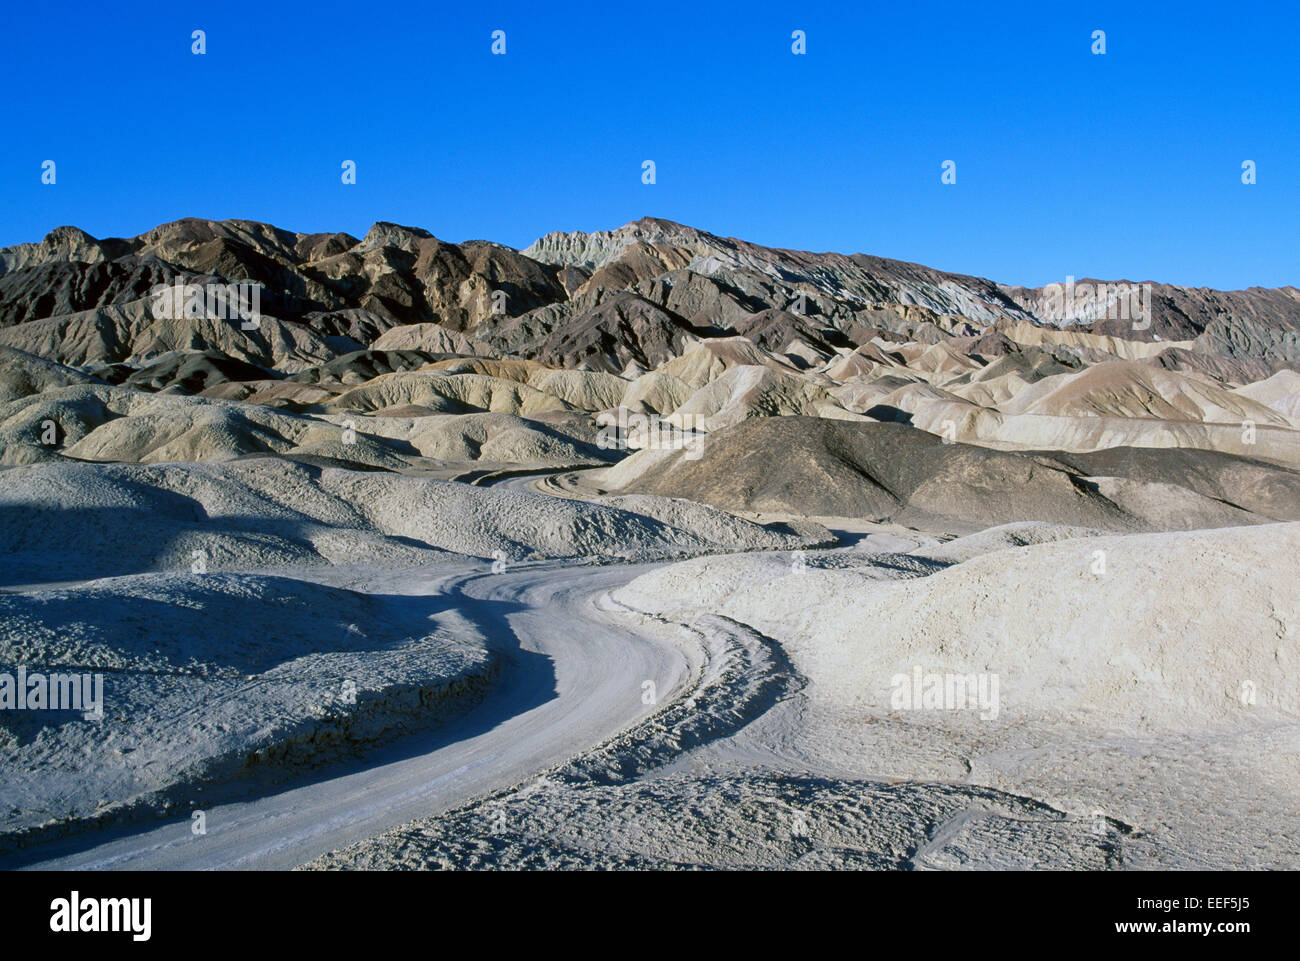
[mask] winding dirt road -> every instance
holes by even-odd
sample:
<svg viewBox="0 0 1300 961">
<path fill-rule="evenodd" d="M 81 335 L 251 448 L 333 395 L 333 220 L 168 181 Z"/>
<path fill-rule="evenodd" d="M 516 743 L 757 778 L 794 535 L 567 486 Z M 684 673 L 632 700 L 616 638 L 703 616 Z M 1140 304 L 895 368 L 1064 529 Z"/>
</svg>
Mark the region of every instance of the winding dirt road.
<svg viewBox="0 0 1300 961">
<path fill-rule="evenodd" d="M 253 800 L 206 807 L 206 835 L 194 836 L 189 816 L 158 827 L 78 836 L 43 847 L 44 860 L 26 866 L 47 869 L 286 869 L 419 817 L 436 814 L 558 764 L 632 726 L 659 708 L 642 704 L 642 682 L 654 680 L 662 707 L 692 674 L 687 651 L 639 629 L 633 621 L 596 607 L 596 598 L 657 565 L 571 566 L 537 564 L 495 573 L 462 573 L 412 585 L 409 572 L 378 572 L 350 586 L 383 593 L 458 594 L 457 608 L 491 638 L 505 661 L 498 681 L 484 700 L 460 719 L 315 777 Z"/>
</svg>

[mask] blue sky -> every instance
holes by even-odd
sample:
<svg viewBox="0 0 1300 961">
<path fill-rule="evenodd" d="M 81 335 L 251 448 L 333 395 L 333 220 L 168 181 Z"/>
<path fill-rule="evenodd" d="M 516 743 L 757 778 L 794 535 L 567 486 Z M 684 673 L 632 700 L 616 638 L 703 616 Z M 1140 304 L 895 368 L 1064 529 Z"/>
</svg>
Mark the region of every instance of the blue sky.
<svg viewBox="0 0 1300 961">
<path fill-rule="evenodd" d="M 607 229 L 648 214 L 773 246 L 871 253 L 1032 286 L 1086 276 L 1220 287 L 1300 285 L 1300 82 L 1294 45 L 1300 17 L 1295 4 L 1103 3 L 566 3 L 130 3 L 6 4 L 0 27 L 0 77 L 9 91 L 0 157 L 0 245 L 37 240 L 57 224 L 75 224 L 98 236 L 127 236 L 184 216 L 256 219 L 299 231 L 344 230 L 360 236 L 377 219 L 422 226 L 447 241 L 486 238 L 521 248 L 549 229 Z M 494 29 L 506 30 L 507 55 L 489 53 Z M 207 54 L 191 54 L 191 31 L 206 30 Z M 790 53 L 794 29 L 807 32 L 807 55 Z M 357 161 L 357 184 L 340 183 L 344 159 Z M 1106 30 L 1107 54 L 1089 52 L 1095 29 Z M 1256 162 L 1258 183 L 1241 184 L 1241 163 Z M 41 184 L 41 163 L 57 163 L 57 184 Z M 957 184 L 941 184 L 941 163 L 957 163 Z M 657 184 L 641 184 L 641 163 L 657 164 Z"/>
</svg>

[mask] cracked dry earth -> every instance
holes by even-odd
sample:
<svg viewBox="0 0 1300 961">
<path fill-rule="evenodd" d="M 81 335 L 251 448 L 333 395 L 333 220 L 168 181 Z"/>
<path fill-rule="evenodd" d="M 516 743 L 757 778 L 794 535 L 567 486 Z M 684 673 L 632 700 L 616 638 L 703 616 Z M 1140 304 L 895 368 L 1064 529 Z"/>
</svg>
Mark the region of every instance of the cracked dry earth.
<svg viewBox="0 0 1300 961">
<path fill-rule="evenodd" d="M 1105 869 L 1123 866 L 1128 847 L 1144 843 L 1124 825 L 1109 821 L 1098 827 L 1031 800 L 969 786 L 913 782 L 897 784 L 756 772 L 697 776 L 680 774 L 652 777 L 624 785 L 569 785 L 544 776 L 517 791 L 465 807 L 442 818 L 421 821 L 372 841 L 321 858 L 312 868 L 447 869 L 482 868 L 670 869 L 837 868 L 862 869 L 1046 868 Z"/>
<path fill-rule="evenodd" d="M 697 639 L 703 658 L 685 692 L 636 727 L 550 771 L 438 817 L 424 819 L 317 859 L 308 869 L 797 869 L 1119 868 L 1146 843 L 1129 825 L 1107 817 L 1078 818 L 1032 799 L 972 785 L 914 781 L 892 783 L 777 770 L 752 762 L 754 737 L 770 749 L 773 743 L 762 731 L 789 733 L 783 713 L 803 723 L 806 684 L 777 644 L 732 620 L 705 615 L 677 628 L 679 636 Z M 742 730 L 750 744 L 736 742 Z"/>
</svg>

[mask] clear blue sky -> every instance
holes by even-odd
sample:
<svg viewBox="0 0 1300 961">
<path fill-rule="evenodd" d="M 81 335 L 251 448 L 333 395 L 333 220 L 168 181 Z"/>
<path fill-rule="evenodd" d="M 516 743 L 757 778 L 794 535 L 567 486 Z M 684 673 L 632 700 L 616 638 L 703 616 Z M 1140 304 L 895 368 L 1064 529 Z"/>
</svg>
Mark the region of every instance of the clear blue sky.
<svg viewBox="0 0 1300 961">
<path fill-rule="evenodd" d="M 538 3 L 91 3 L 7 3 L 0 18 L 0 78 L 9 92 L 0 142 L 0 245 L 39 239 L 55 225 L 74 224 L 97 236 L 127 236 L 181 216 L 256 219 L 299 231 L 344 230 L 360 236 L 377 219 L 422 226 L 447 241 L 484 238 L 520 247 L 553 229 L 607 229 L 648 214 L 773 246 L 878 254 L 1031 286 L 1064 280 L 1066 274 L 1220 287 L 1300 285 L 1300 84 L 1296 3 L 727 3 Z M 490 55 L 491 31 L 507 31 L 507 55 Z M 207 54 L 191 55 L 191 30 L 207 32 Z M 807 55 L 791 55 L 793 29 L 807 31 Z M 345 158 L 359 165 L 355 187 L 339 182 Z M 940 184 L 941 163 L 957 161 L 957 185 Z M 1256 161 L 1258 184 L 1241 185 L 1241 162 Z M 1090 54 L 1092 30 L 1106 30 L 1106 55 Z M 41 162 L 57 162 L 57 184 L 41 185 Z M 645 158 L 657 163 L 657 184 L 640 183 Z"/>
</svg>

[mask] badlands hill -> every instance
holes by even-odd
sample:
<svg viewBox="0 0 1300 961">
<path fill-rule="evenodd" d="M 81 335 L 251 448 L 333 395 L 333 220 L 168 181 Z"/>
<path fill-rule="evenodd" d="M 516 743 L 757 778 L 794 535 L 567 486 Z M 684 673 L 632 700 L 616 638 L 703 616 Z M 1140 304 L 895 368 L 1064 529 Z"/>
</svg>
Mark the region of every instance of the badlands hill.
<svg viewBox="0 0 1300 961">
<path fill-rule="evenodd" d="M 9 759 L 0 798 L 0 853 L 42 861 L 46 841 L 120 821 L 123 863 L 157 866 L 407 866 L 1296 867 L 1295 545 L 1300 518 L 1300 291 L 1142 287 L 1143 317 L 1118 317 L 1113 285 L 1080 280 L 1096 296 L 1065 306 L 1057 286 L 1029 289 L 874 256 L 776 249 L 649 217 L 610 231 L 549 233 L 522 251 L 381 221 L 364 234 L 294 232 L 251 221 L 177 220 L 131 238 L 98 239 L 72 226 L 0 251 L 0 674 L 83 666 L 108 673 L 114 690 L 99 729 L 69 711 L 0 710 L 0 744 Z M 891 679 L 916 667 L 1005 679 L 1000 715 L 890 709 Z M 136 820 L 165 833 L 199 795 L 211 809 L 243 796 L 253 807 L 198 845 L 133 832 Z M 118 857 L 87 839 L 86 864 Z M 256 318 L 230 312 L 245 297 L 261 306 Z"/>
<path fill-rule="evenodd" d="M 480 241 L 446 244 L 423 230 L 379 222 L 361 240 L 346 234 L 299 234 L 248 221 L 179 220 L 133 238 L 98 240 L 74 228 L 58 228 L 42 241 L 0 251 L 0 463 L 217 461 L 267 455 L 323 466 L 471 478 L 505 470 L 614 469 L 585 486 L 696 497 L 726 509 L 896 519 L 965 518 L 962 527 L 1030 518 L 1112 529 L 1183 528 L 1295 517 L 1293 470 L 1300 467 L 1300 316 L 1294 290 L 1225 292 L 1155 286 L 1148 322 L 1117 326 L 1110 317 L 1063 316 L 1050 289 L 1028 290 L 877 257 L 771 249 L 649 217 L 613 231 L 548 234 L 522 252 Z M 262 307 L 259 322 L 159 308 L 158 284 L 254 285 Z M 1181 457 L 1112 458 L 1104 469 L 1061 457 L 1109 450 L 1181 452 Z"/>
<path fill-rule="evenodd" d="M 1300 519 L 1300 471 L 1226 454 L 1155 449 L 1115 448 L 1087 455 L 1001 451 L 949 442 L 902 424 L 863 423 L 794 416 L 747 420 L 711 435 L 696 457 L 692 451 L 639 451 L 612 468 L 584 474 L 583 481 L 604 491 L 651 493 L 671 497 L 687 497 L 725 509 L 764 514 L 885 520 L 925 529 L 973 530 L 1016 521 L 1030 520 L 1114 530 L 1202 528 Z"/>
<path fill-rule="evenodd" d="M 249 221 L 180 220 L 131 238 L 99 240 L 73 227 L 58 228 L 40 242 L 0 249 L 0 396 L 5 464 L 58 457 L 126 460 L 227 457 L 300 447 L 299 435 L 258 426 L 203 430 L 214 438 L 170 447 L 166 439 L 71 452 L 90 415 L 133 422 L 113 430 L 156 440 L 155 411 L 103 388 L 176 396 L 166 433 L 184 436 L 183 421 L 264 421 L 267 409 L 339 425 L 348 420 L 366 440 L 351 451 L 308 451 L 383 470 L 427 455 L 393 419 L 490 413 L 520 417 L 590 445 L 599 419 L 618 421 L 620 411 L 659 415 L 680 431 L 717 431 L 751 418 L 797 415 L 842 420 L 902 422 L 952 440 L 998 449 L 1088 451 L 1112 447 L 1192 448 L 1294 465 L 1300 392 L 1300 301 L 1294 288 L 1225 292 L 1153 285 L 1145 321 L 1117 323 L 1100 299 L 1064 316 L 1050 288 L 1030 290 L 877 257 L 767 248 L 648 217 L 612 231 L 548 234 L 522 252 L 482 241 L 449 244 L 420 229 L 379 222 L 364 236 L 295 233 Z M 261 320 L 252 326 L 204 311 L 160 310 L 155 291 L 167 284 L 251 284 L 259 294 Z M 587 448 L 542 455 L 527 441 L 522 450 L 499 450 L 492 459 L 502 464 L 598 463 L 604 456 Z M 235 408 L 216 408 L 178 398 L 235 402 Z M 58 443 L 33 428 L 55 422 Z"/>
<path fill-rule="evenodd" d="M 59 227 L 40 242 L 0 249 L 0 328 L 45 323 L 6 335 L 11 346 L 34 346 L 59 332 L 65 358 L 118 359 L 174 338 L 177 329 L 152 322 L 135 307 L 155 285 L 181 278 L 218 278 L 262 285 L 263 312 L 275 320 L 256 346 L 307 355 L 350 341 L 354 346 L 415 347 L 445 351 L 473 342 L 565 367 L 586 364 L 621 373 L 629 359 L 654 367 L 691 340 L 733 331 L 778 351 L 795 339 L 820 351 L 868 343 L 878 331 L 927 345 L 996 328 L 1015 340 L 1028 327 L 1060 328 L 1070 336 L 1055 341 L 1091 351 L 1126 342 L 1184 347 L 1200 355 L 1300 361 L 1300 292 L 1293 288 L 1225 292 L 1153 284 L 1149 324 L 1121 324 L 1095 299 L 1060 317 L 1049 288 L 1025 289 L 879 257 L 771 249 L 649 217 L 612 231 L 549 234 L 521 252 L 488 242 L 446 243 L 417 228 L 377 222 L 362 240 L 343 233 L 304 235 L 249 221 L 180 220 L 128 239 L 98 240 L 73 227 Z M 433 324 L 422 335 L 388 333 L 391 327 Z M 238 343 L 211 329 L 207 337 Z"/>
</svg>

